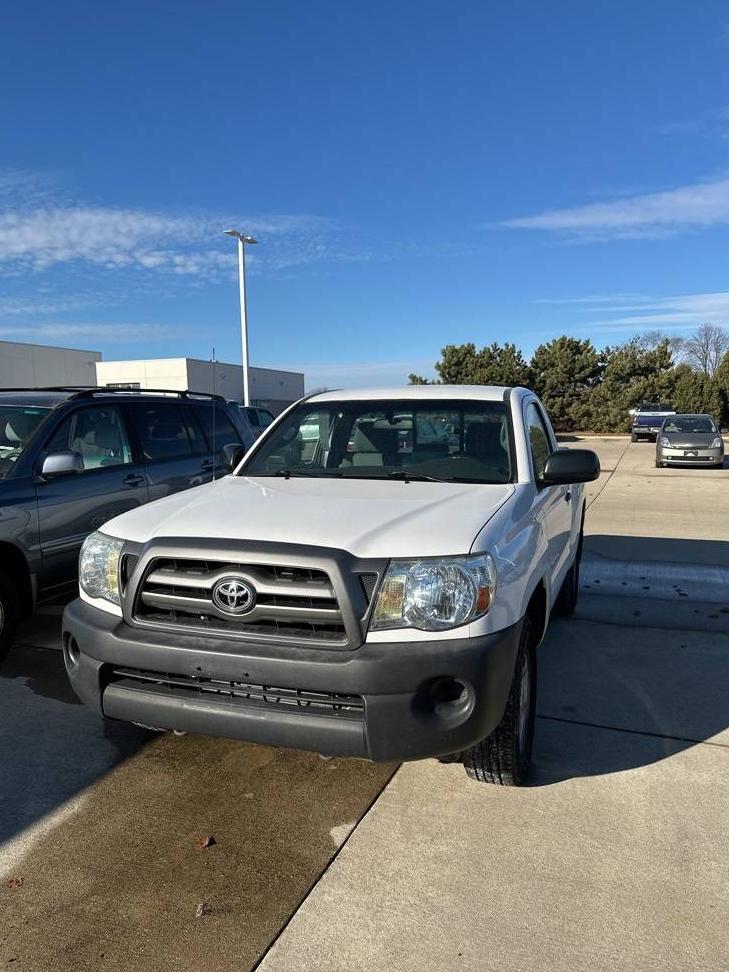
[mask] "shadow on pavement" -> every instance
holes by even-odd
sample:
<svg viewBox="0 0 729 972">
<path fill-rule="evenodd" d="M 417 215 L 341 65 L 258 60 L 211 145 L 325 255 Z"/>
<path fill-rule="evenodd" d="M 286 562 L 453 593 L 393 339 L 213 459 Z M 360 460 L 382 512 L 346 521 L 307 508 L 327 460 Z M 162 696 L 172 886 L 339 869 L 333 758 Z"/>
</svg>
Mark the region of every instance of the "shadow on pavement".
<svg viewBox="0 0 729 972">
<path fill-rule="evenodd" d="M 610 554 L 625 561 L 623 597 L 614 581 L 609 593 L 581 592 L 577 616 L 567 619 L 553 618 L 539 653 L 540 681 L 533 785 L 546 785 L 575 777 L 608 774 L 648 765 L 702 742 L 729 747 L 729 636 L 725 627 L 729 609 L 729 591 L 713 582 L 715 576 L 727 576 L 719 568 L 729 563 L 729 542 L 612 536 L 591 538 L 609 544 Z M 672 565 L 686 564 L 686 578 L 695 575 L 691 584 L 652 583 L 650 575 L 673 577 Z M 636 597 L 631 572 L 636 561 L 647 563 L 642 597 Z M 681 586 L 701 591 L 694 578 L 705 575 L 704 601 L 678 596 Z"/>
<path fill-rule="evenodd" d="M 68 683 L 60 651 L 33 647 L 20 646 L 12 649 L 0 670 L 0 694 L 2 709 L 0 728 L 0 843 L 14 836 L 77 794 L 145 744 L 150 738 L 149 732 L 130 725 L 104 720 L 79 702 Z"/>
<path fill-rule="evenodd" d="M 585 549 L 605 557 L 627 561 L 658 561 L 668 563 L 696 563 L 729 567 L 729 541 L 717 539 L 693 539 L 662 537 L 646 537 L 594 534 L 585 534 Z M 717 523 L 717 533 L 727 528 L 726 524 Z"/>
</svg>

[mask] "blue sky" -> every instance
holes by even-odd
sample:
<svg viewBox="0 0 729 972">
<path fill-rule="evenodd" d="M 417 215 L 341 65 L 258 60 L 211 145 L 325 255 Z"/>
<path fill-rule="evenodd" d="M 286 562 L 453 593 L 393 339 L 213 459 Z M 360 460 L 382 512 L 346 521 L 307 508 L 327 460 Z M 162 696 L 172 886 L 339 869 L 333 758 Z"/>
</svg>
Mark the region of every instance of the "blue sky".
<svg viewBox="0 0 729 972">
<path fill-rule="evenodd" d="M 261 240 L 250 256 L 249 301 L 252 364 L 303 368 L 310 386 L 399 383 L 413 370 L 429 375 L 443 343 L 514 340 L 528 353 L 541 341 L 567 331 L 606 345 L 656 326 L 679 334 L 703 321 L 729 322 L 729 8 L 721 2 L 476 2 L 306 0 L 98 4 L 39 0 L 7 8 L 0 37 L 0 338 L 100 349 L 106 358 L 181 356 L 240 360 L 234 246 L 220 231 L 239 224 Z"/>
</svg>

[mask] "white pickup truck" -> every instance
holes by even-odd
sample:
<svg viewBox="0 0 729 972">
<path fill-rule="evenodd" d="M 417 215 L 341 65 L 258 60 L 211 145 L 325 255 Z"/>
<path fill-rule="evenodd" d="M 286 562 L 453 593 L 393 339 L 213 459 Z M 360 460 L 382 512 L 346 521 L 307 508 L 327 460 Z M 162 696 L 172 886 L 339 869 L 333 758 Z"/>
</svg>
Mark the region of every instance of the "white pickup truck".
<svg viewBox="0 0 729 972">
<path fill-rule="evenodd" d="M 537 684 L 536 651 L 553 608 L 569 614 L 576 604 L 584 512 L 583 483 L 599 476 L 599 460 L 590 450 L 560 450 L 541 402 L 524 388 L 433 385 L 317 394 L 297 403 L 275 421 L 244 457 L 235 447 L 226 447 L 230 476 L 118 516 L 86 540 L 80 559 L 80 596 L 64 613 L 63 646 L 66 668 L 77 695 L 104 716 L 154 728 L 184 730 L 373 760 L 404 760 L 432 757 L 461 762 L 472 779 L 508 785 L 523 783 L 531 760 Z"/>
</svg>

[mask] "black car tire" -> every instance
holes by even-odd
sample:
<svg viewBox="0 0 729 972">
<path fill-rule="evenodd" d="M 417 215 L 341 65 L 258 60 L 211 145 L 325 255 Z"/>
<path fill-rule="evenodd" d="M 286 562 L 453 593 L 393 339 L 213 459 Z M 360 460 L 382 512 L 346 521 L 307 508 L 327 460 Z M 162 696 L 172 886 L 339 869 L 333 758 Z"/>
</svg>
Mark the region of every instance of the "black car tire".
<svg viewBox="0 0 729 972">
<path fill-rule="evenodd" d="M 537 638 L 530 618 L 526 617 L 523 623 L 512 685 L 503 718 L 492 734 L 462 753 L 461 759 L 468 776 L 475 781 L 505 786 L 519 786 L 525 783 L 531 760 L 533 744 L 536 704 L 537 674 L 536 645 Z"/>
<path fill-rule="evenodd" d="M 14 642 L 18 619 L 18 596 L 16 586 L 6 575 L 0 574 L 0 663 L 4 659 Z"/>
<path fill-rule="evenodd" d="M 636 433 L 632 433 L 631 436 L 631 442 L 636 442 L 638 441 L 638 437 Z"/>
<path fill-rule="evenodd" d="M 655 467 L 658 468 L 663 468 L 665 465 L 665 463 L 661 461 L 657 460 L 655 462 Z"/>
</svg>

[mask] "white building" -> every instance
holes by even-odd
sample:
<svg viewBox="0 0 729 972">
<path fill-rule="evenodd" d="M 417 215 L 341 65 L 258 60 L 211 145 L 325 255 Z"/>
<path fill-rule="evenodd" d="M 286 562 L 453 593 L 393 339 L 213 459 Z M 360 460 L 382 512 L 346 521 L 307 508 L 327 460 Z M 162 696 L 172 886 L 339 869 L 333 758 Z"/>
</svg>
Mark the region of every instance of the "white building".
<svg viewBox="0 0 729 972">
<path fill-rule="evenodd" d="M 96 365 L 102 358 L 101 352 L 37 345 L 26 343 L 0 341 L 0 388 L 28 388 L 54 386 L 92 386 L 96 384 Z"/>
<path fill-rule="evenodd" d="M 243 395 L 242 365 L 181 357 L 143 360 L 99 361 L 96 365 L 96 380 L 98 384 L 111 387 L 154 388 L 177 390 L 185 389 L 220 394 L 228 400 L 242 401 Z M 249 367 L 249 391 L 251 403 L 268 407 L 275 413 L 304 395 L 304 373 L 254 367 Z"/>
</svg>

